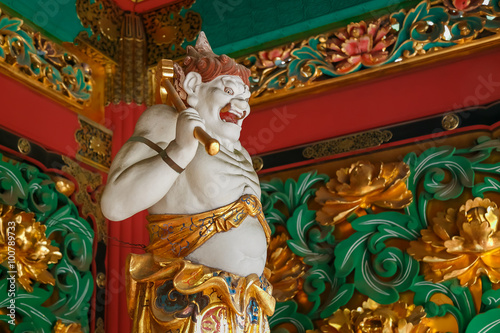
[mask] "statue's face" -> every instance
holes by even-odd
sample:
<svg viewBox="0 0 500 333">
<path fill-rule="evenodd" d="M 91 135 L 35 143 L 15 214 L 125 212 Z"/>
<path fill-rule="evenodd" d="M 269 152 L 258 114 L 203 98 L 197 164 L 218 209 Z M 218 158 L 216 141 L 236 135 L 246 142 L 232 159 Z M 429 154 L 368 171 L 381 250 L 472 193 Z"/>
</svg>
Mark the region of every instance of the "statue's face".
<svg viewBox="0 0 500 333">
<path fill-rule="evenodd" d="M 243 120 L 249 115 L 250 111 L 248 100 L 251 94 L 247 85 L 245 85 L 240 77 L 231 75 L 223 75 L 209 82 L 198 82 L 192 91 L 196 97 L 194 100 L 196 105 L 192 105 L 199 113 L 201 117 L 205 120 L 205 124 L 208 130 L 223 139 L 235 142 L 239 139 Z M 193 101 L 192 97 L 188 97 L 188 101 Z"/>
</svg>

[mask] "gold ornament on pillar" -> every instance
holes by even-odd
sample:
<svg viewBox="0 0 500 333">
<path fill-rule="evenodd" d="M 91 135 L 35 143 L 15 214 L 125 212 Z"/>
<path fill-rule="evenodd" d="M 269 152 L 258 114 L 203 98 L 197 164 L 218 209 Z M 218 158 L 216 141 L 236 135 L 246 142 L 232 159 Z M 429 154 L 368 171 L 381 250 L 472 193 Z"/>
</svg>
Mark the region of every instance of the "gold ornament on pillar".
<svg viewBox="0 0 500 333">
<path fill-rule="evenodd" d="M 146 39 L 143 22 L 141 17 L 133 13 L 126 13 L 122 24 L 120 41 L 118 49 L 118 65 L 114 79 L 114 103 L 120 103 L 122 100 L 128 104 L 134 102 L 139 105 L 145 103 L 148 95 L 148 84 L 146 62 Z"/>
</svg>

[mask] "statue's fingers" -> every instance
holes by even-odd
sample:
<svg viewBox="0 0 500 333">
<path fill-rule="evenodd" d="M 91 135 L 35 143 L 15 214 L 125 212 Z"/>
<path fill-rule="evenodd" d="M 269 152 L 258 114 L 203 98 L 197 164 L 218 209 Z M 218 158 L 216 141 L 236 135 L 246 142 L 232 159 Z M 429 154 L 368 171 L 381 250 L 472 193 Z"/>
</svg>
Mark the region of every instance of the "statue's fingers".
<svg viewBox="0 0 500 333">
<path fill-rule="evenodd" d="M 202 118 L 198 116 L 193 116 L 191 115 L 186 118 L 189 120 L 202 122 L 200 123 L 204 123 L 204 119 L 202 119 Z"/>
<path fill-rule="evenodd" d="M 195 115 L 199 116 L 198 110 L 197 112 L 196 110 L 192 108 L 187 108 L 189 109 L 186 109 L 180 112 L 180 114 L 184 114 Z"/>
</svg>

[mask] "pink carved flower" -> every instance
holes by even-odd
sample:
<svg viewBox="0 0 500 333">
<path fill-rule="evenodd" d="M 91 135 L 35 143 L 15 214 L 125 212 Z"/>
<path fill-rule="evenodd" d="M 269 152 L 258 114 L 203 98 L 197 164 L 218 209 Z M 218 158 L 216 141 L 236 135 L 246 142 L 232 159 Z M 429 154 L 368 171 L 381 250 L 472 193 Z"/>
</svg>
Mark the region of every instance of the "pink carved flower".
<svg viewBox="0 0 500 333">
<path fill-rule="evenodd" d="M 391 25 L 389 17 L 385 16 L 367 25 L 364 21 L 349 24 L 345 29 L 335 32 L 335 36 L 327 40 L 326 44 L 327 60 L 335 64 L 337 71 L 341 73 L 348 73 L 353 70 L 361 63 L 367 66 L 375 65 L 384 61 L 388 58 L 389 54 L 386 49 L 396 41 L 396 37 L 391 31 Z"/>
<path fill-rule="evenodd" d="M 268 68 L 273 67 L 278 65 L 277 63 L 285 60 L 289 58 L 292 50 L 294 46 L 293 43 L 289 45 L 276 48 L 269 51 L 262 51 L 258 53 L 258 58 L 255 65 L 259 68 Z"/>
<path fill-rule="evenodd" d="M 444 5 L 450 9 L 465 12 L 470 11 L 477 8 L 478 7 L 482 4 L 483 0 L 444 0 Z"/>
</svg>

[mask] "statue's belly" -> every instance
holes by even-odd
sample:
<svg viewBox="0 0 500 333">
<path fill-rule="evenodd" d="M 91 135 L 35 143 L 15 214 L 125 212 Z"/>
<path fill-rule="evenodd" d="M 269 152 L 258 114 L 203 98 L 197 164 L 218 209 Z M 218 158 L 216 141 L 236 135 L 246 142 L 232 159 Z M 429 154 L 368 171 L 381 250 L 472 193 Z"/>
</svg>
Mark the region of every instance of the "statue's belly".
<svg viewBox="0 0 500 333">
<path fill-rule="evenodd" d="M 239 227 L 233 228 L 226 232 L 221 232 L 216 234 L 201 246 L 190 254 L 186 259 L 214 268 L 219 269 L 242 276 L 247 276 L 252 273 L 254 273 L 260 276 L 263 272 L 265 265 L 267 247 L 265 233 L 259 221 L 255 217 L 248 216 Z"/>
<path fill-rule="evenodd" d="M 219 208 L 234 202 L 244 195 L 249 194 L 260 197 L 260 189 L 257 176 L 250 162 L 237 155 L 233 158 L 222 152 L 215 156 L 210 156 L 202 150 L 180 176 L 164 198 L 148 210 L 150 214 L 195 214 Z M 214 268 L 224 270 L 242 276 L 246 276 L 252 273 L 261 275 L 265 266 L 267 246 L 264 230 L 260 223 L 255 217 L 248 216 L 237 228 L 233 228 L 226 232 L 217 233 L 197 249 L 190 254 L 186 259 Z"/>
</svg>

